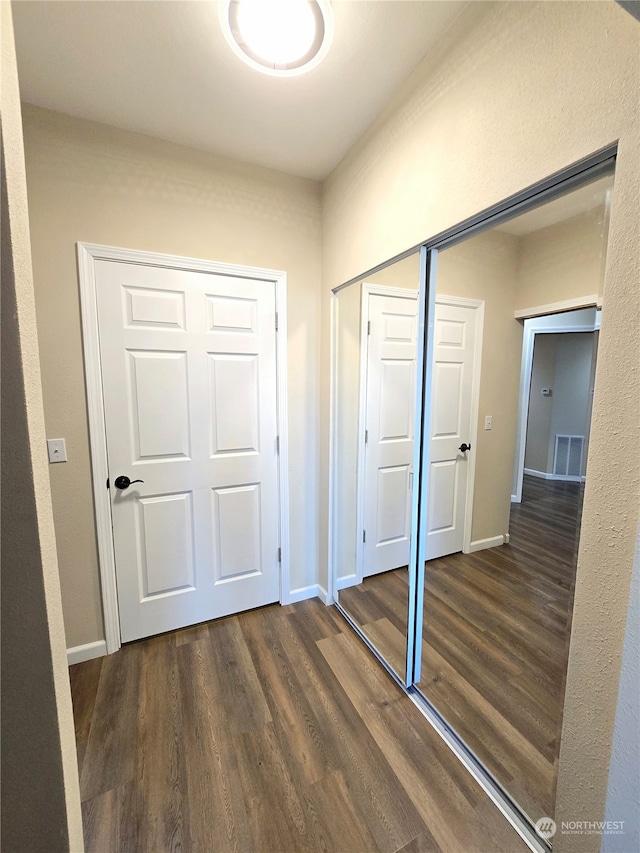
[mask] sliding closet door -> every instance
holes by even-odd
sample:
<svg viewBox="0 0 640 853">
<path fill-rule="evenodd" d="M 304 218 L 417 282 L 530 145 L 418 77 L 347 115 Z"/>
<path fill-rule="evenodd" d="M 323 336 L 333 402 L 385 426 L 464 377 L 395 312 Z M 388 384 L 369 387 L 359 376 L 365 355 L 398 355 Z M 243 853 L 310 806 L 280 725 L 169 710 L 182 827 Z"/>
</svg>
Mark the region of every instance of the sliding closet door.
<svg viewBox="0 0 640 853">
<path fill-rule="evenodd" d="M 498 224 L 430 253 L 425 366 L 416 605 L 417 631 L 413 683 L 464 747 L 474 755 L 532 823 L 554 815 L 556 779 L 582 501 L 585 478 L 600 315 L 595 294 L 601 293 L 613 175 L 600 172 L 597 178 Z M 440 306 L 456 304 L 460 310 L 443 312 Z"/>
<path fill-rule="evenodd" d="M 425 259 L 417 252 L 339 290 L 334 295 L 332 522 L 333 538 L 334 596 L 340 609 L 390 669 L 405 685 L 410 683 L 414 645 L 416 565 L 417 488 L 414 473 L 421 445 L 414 438 L 421 431 L 422 349 L 424 337 L 424 288 L 420 282 Z"/>
</svg>

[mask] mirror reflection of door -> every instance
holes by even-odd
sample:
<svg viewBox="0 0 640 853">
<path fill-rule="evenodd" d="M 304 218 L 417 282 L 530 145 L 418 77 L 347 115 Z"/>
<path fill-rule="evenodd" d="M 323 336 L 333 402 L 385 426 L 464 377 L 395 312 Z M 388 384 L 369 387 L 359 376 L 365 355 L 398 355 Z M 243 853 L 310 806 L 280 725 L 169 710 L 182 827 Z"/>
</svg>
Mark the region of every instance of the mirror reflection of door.
<svg viewBox="0 0 640 853">
<path fill-rule="evenodd" d="M 391 670 L 426 699 L 425 708 L 466 756 L 472 753 L 488 776 L 533 824 L 541 817 L 553 818 L 584 479 L 588 474 L 587 460 L 609 208 L 613 179 L 612 171 L 520 214 L 425 255 L 431 277 L 429 293 L 420 293 L 417 254 L 337 291 L 334 300 L 333 558 L 337 604 Z M 426 345 L 425 398 L 418 380 L 410 393 L 411 334 L 407 333 L 410 311 L 397 312 L 398 303 L 417 304 L 381 290 L 371 301 L 364 288 L 372 284 L 410 290 L 429 303 L 434 330 L 423 342 L 418 328 L 415 373 L 422 376 L 421 347 Z M 423 480 L 410 488 L 410 447 Z M 383 322 L 369 335 L 369 313 Z M 413 513 L 412 528 L 406 529 L 408 505 Z M 416 414 L 412 433 L 408 410 Z"/>
<path fill-rule="evenodd" d="M 467 526 L 471 518 L 472 507 L 475 441 L 481 359 L 483 301 L 436 295 L 434 337 L 433 380 L 431 403 L 431 425 L 429 449 L 429 490 L 426 553 L 427 560 L 469 549 Z"/>
<path fill-rule="evenodd" d="M 335 584 L 339 606 L 380 652 L 397 676 L 405 680 L 409 613 L 409 581 L 408 572 L 412 525 L 414 436 L 418 407 L 416 367 L 418 324 L 417 315 L 420 256 L 416 253 L 375 273 L 371 278 L 349 285 L 335 294 L 334 337 L 334 453 L 335 475 L 333 498 L 334 561 L 337 569 Z"/>
<path fill-rule="evenodd" d="M 460 295 L 484 301 L 484 326 L 477 411 L 472 419 L 477 435 L 469 454 L 475 466 L 469 541 L 454 552 L 426 550 L 421 657 L 416 680 L 420 691 L 531 820 L 554 816 L 555 790 L 584 478 L 587 474 L 589 424 L 595 373 L 595 343 L 602 287 L 612 175 L 608 175 L 438 252 L 436 293 Z M 431 471 L 437 458 L 432 452 L 428 486 L 428 530 L 438 512 L 444 527 L 451 517 L 452 486 Z M 444 431 L 454 431 L 459 392 L 453 369 L 447 383 L 449 399 L 443 415 Z M 433 412 L 438 398 L 439 342 L 436 322 L 432 400 Z"/>
<path fill-rule="evenodd" d="M 363 372 L 360 385 L 364 390 L 364 403 L 362 415 L 364 420 L 364 479 L 359 499 L 362 504 L 363 522 L 362 564 L 364 578 L 408 566 L 410 553 L 411 497 L 413 482 L 414 425 L 415 417 L 415 368 L 417 337 L 417 295 L 416 291 L 384 290 L 364 283 L 362 303 L 365 351 L 362 358 Z"/>
</svg>

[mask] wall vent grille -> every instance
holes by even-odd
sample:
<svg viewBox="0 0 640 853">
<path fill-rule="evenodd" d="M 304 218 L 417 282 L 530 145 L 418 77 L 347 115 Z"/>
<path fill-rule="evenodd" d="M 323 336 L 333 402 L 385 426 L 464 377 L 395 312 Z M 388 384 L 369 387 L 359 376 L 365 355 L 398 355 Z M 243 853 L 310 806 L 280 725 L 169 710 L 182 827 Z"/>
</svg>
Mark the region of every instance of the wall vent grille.
<svg viewBox="0 0 640 853">
<path fill-rule="evenodd" d="M 555 434 L 555 449 L 553 473 L 555 478 L 573 480 L 579 481 L 581 479 L 584 444 L 584 436 L 568 435 Z"/>
</svg>

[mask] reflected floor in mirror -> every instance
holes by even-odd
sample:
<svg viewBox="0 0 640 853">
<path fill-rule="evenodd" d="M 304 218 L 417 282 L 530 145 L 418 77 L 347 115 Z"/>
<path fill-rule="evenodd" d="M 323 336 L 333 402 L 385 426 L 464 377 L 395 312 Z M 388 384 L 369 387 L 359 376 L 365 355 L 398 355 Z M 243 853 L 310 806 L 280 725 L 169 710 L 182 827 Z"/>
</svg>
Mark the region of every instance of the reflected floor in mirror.
<svg viewBox="0 0 640 853">
<path fill-rule="evenodd" d="M 427 564 L 423 640 L 422 679 L 418 686 L 532 819 L 553 814 L 559 745 L 575 571 L 575 557 L 584 486 L 571 482 L 551 482 L 526 476 L 524 482 L 522 504 L 511 507 L 510 544 L 469 554 L 455 554 Z"/>
<path fill-rule="evenodd" d="M 404 567 L 363 579 L 363 583 L 340 591 L 340 604 L 358 625 L 373 645 L 378 649 L 392 669 L 403 679 L 406 671 L 408 600 L 408 568 Z"/>
<path fill-rule="evenodd" d="M 511 508 L 510 544 L 469 554 L 458 553 L 427 563 L 425 594 L 422 679 L 418 687 L 482 760 L 485 765 L 533 819 L 554 813 L 557 762 L 575 570 L 575 556 L 584 486 L 570 482 L 551 482 L 525 476 L 522 503 Z M 397 672 L 405 671 L 407 571 L 401 569 L 366 579 L 362 585 L 341 591 L 341 600 Z"/>
</svg>

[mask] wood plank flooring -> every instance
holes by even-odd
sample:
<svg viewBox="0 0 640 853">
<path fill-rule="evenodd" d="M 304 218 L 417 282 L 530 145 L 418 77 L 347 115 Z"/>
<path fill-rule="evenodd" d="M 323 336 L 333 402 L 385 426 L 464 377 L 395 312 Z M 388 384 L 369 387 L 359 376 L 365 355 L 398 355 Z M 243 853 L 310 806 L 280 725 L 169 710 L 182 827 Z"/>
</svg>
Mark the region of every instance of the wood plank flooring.
<svg viewBox="0 0 640 853">
<path fill-rule="evenodd" d="M 583 487 L 576 483 L 546 481 L 525 476 L 522 504 L 511 507 L 510 544 L 466 555 L 456 554 L 429 562 L 426 567 L 421 691 L 442 713 L 497 778 L 534 820 L 553 813 L 564 689 Z M 378 636 L 381 650 L 397 670 L 403 672 L 402 650 L 406 629 L 406 571 L 402 569 L 365 580 L 364 584 L 341 592 L 340 601 L 372 638 Z M 381 634 L 382 619 L 387 623 Z"/>
<path fill-rule="evenodd" d="M 362 584 L 342 589 L 339 594 L 339 602 L 368 638 L 382 654 L 387 662 L 404 681 L 406 670 L 406 645 L 409 589 L 408 568 L 404 567 L 366 578 Z"/>
<path fill-rule="evenodd" d="M 477 851 L 524 853 L 525 845 L 405 695 L 353 633 L 335 609 L 313 600 L 282 608 L 277 605 L 127 645 L 116 654 L 70 667 L 87 853 L 225 853 L 230 850 L 257 853 L 377 853 L 471 853 Z"/>
</svg>

